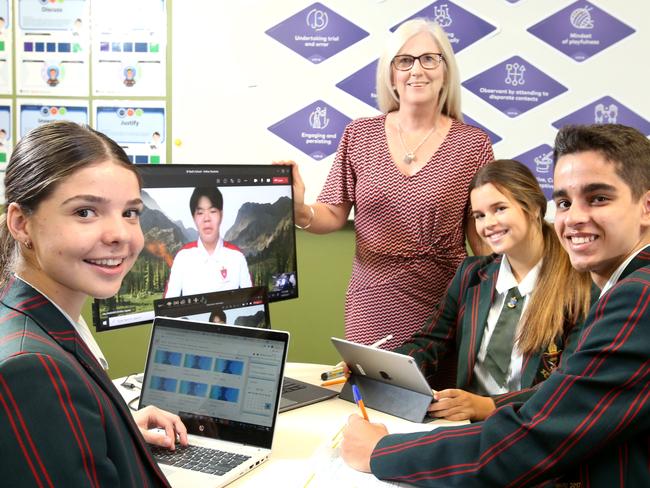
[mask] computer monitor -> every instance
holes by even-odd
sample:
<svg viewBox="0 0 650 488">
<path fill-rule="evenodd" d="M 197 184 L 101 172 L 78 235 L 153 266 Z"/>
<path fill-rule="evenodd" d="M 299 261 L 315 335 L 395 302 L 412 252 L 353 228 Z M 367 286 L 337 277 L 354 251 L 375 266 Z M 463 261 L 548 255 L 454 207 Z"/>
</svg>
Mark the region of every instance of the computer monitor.
<svg viewBox="0 0 650 488">
<path fill-rule="evenodd" d="M 142 178 L 142 197 L 145 207 L 140 219 L 146 245 L 132 269 L 126 276 L 118 293 L 113 298 L 97 300 L 93 302 L 93 323 L 99 332 L 154 321 L 154 300 L 256 286 L 266 287 L 270 302 L 298 297 L 298 286 L 291 167 L 279 165 L 193 165 L 169 164 L 136 166 Z M 220 236 L 211 255 L 209 249 L 217 228 Z M 220 214 L 214 219 L 214 207 L 222 207 Z"/>
<path fill-rule="evenodd" d="M 163 298 L 154 301 L 154 310 L 155 316 L 163 316 L 191 320 L 259 328 L 271 328 L 266 287 L 251 287 L 172 298 Z"/>
</svg>

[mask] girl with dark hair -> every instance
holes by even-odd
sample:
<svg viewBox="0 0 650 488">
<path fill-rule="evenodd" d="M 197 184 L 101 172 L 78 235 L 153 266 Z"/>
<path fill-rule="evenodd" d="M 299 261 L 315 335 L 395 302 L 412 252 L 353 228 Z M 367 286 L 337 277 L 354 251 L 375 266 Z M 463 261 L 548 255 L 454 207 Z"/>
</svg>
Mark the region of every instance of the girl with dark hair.
<svg viewBox="0 0 650 488">
<path fill-rule="evenodd" d="M 107 363 L 80 314 L 87 297 L 106 298 L 115 295 L 142 248 L 143 237 L 138 220 L 142 207 L 139 176 L 122 149 L 105 135 L 70 122 L 56 122 L 38 127 L 21 139 L 10 158 L 5 177 L 6 213 L 0 221 L 0 322 L 0 436 L 2 447 L 0 467 L 6 486 L 169 486 L 144 441 L 173 448 L 177 435 L 184 444 L 188 443 L 186 431 L 179 417 L 150 406 L 132 415 L 105 371 Z M 153 427 L 163 428 L 165 435 L 148 430 Z"/>
<path fill-rule="evenodd" d="M 457 271 L 440 306 L 427 324 L 396 351 L 413 356 L 427 377 L 431 378 L 443 362 L 457 361 L 456 387 L 436 392 L 429 410 L 432 416 L 455 420 L 483 420 L 500 404 L 523 400 L 532 394 L 534 386 L 545 379 L 575 347 L 580 325 L 589 310 L 591 282 L 589 275 L 574 270 L 551 225 L 544 221 L 547 201 L 535 178 L 526 166 L 514 160 L 497 160 L 480 169 L 470 184 L 470 202 L 477 233 L 495 254 L 488 256 L 477 256 L 466 258 Z"/>
</svg>

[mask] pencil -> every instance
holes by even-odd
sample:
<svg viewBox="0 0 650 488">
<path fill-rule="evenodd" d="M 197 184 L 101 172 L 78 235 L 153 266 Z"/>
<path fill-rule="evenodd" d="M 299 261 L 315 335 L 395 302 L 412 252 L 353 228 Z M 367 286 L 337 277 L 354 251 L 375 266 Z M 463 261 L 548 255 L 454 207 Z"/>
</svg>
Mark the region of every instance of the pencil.
<svg viewBox="0 0 650 488">
<path fill-rule="evenodd" d="M 330 370 L 331 371 L 323 372 L 321 375 L 321 379 L 324 381 L 334 379 L 344 375 L 346 370 L 342 367 L 338 367 Z"/>
<path fill-rule="evenodd" d="M 344 383 L 348 380 L 347 379 L 346 377 L 342 377 L 330 380 L 321 383 L 321 386 L 330 386 Z"/>
</svg>

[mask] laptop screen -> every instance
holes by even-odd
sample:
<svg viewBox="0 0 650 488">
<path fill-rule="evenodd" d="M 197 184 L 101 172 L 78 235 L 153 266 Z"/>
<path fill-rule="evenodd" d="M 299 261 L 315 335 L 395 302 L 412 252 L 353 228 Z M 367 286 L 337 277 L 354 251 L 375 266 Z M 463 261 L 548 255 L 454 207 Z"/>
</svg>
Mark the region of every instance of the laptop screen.
<svg viewBox="0 0 650 488">
<path fill-rule="evenodd" d="M 175 317 L 197 321 L 237 325 L 251 327 L 270 328 L 267 291 L 266 287 L 251 287 L 178 297 L 154 300 L 154 310 L 155 316 Z"/>
<path fill-rule="evenodd" d="M 276 419 L 289 335 L 285 332 L 220 325 L 161 317 L 157 317 L 154 322 L 139 407 L 153 405 L 179 415 L 191 434 L 270 448 Z"/>
</svg>

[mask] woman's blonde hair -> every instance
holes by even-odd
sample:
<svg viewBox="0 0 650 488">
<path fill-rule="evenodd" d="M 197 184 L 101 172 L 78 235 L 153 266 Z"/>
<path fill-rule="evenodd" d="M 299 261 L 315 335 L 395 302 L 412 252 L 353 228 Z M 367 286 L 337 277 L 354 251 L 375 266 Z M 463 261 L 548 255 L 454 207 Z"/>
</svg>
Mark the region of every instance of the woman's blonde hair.
<svg viewBox="0 0 650 488">
<path fill-rule="evenodd" d="M 523 353 L 536 353 L 547 349 L 549 345 L 567 333 L 565 322 L 571 326 L 579 324 L 586 318 L 590 305 L 591 278 L 588 273 L 576 271 L 571 265 L 568 255 L 562 247 L 552 226 L 544 220 L 547 204 L 546 199 L 535 177 L 527 167 L 518 161 L 510 160 L 496 160 L 481 168 L 475 175 L 470 185 L 470 191 L 489 183 L 493 185 L 502 193 L 518 204 L 526 215 L 538 226 L 543 238 L 543 260 L 536 285 L 521 321 L 517 338 L 519 350 Z"/>
<path fill-rule="evenodd" d="M 397 92 L 393 87 L 392 74 L 392 60 L 406 42 L 412 37 L 422 32 L 429 33 L 439 47 L 444 59 L 439 69 L 444 69 L 444 77 L 438 100 L 438 112 L 462 122 L 460 77 L 454 53 L 444 30 L 436 23 L 423 18 L 418 18 L 403 22 L 389 38 L 378 62 L 376 81 L 377 100 L 379 108 L 384 114 L 397 110 L 400 104 Z"/>
</svg>

